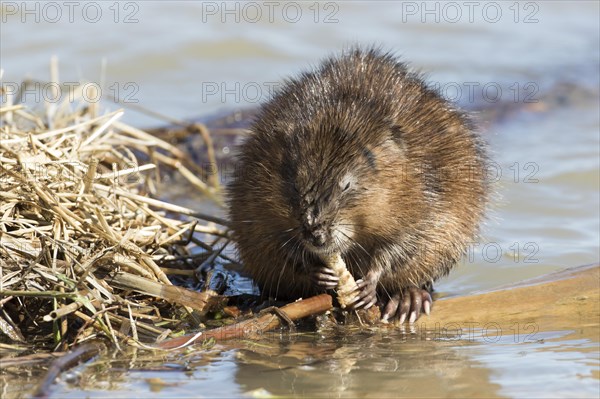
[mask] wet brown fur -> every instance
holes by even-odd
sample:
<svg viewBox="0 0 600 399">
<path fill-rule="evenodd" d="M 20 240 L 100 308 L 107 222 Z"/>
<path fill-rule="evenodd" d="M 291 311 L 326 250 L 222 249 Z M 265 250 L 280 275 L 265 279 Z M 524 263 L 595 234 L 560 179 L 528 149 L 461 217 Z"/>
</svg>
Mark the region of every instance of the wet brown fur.
<svg viewBox="0 0 600 399">
<path fill-rule="evenodd" d="M 309 278 L 310 268 L 322 264 L 317 254 L 306 245 L 302 221 L 311 205 L 318 204 L 321 225 L 330 235 L 325 251 L 340 250 L 349 269 L 356 279 L 364 277 L 369 270 L 380 271 L 378 295 L 389 296 L 411 286 L 420 287 L 447 274 L 464 253 L 469 242 L 475 240 L 488 195 L 488 189 L 483 173 L 487 161 L 484 143 L 474 131 L 468 118 L 424 84 L 422 78 L 392 56 L 373 49 L 353 48 L 340 56 L 327 59 L 316 69 L 289 80 L 262 108 L 240 153 L 236 177 L 228 187 L 231 227 L 244 268 L 258 284 L 265 295 L 289 299 L 309 296 L 321 291 Z M 346 192 L 339 184 L 349 179 L 353 183 Z"/>
</svg>

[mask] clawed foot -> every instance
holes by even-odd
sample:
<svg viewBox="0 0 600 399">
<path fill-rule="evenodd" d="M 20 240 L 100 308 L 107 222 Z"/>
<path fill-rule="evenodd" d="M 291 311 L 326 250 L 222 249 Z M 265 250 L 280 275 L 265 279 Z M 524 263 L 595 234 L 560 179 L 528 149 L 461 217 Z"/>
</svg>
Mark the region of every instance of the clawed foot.
<svg viewBox="0 0 600 399">
<path fill-rule="evenodd" d="M 377 283 L 377 279 L 371 278 L 368 274 L 365 279 L 361 279 L 356 281 L 357 285 L 357 298 L 350 307 L 353 309 L 368 309 L 377 303 L 377 298 L 376 291 Z"/>
<path fill-rule="evenodd" d="M 335 289 L 339 282 L 339 278 L 332 269 L 324 266 L 313 269 L 310 274 L 310 278 L 312 282 L 316 285 L 325 289 Z"/>
<path fill-rule="evenodd" d="M 356 281 L 357 286 L 354 292 L 354 299 L 349 307 L 351 309 L 367 309 L 373 306 L 377 301 L 376 289 L 377 283 L 377 275 L 373 273 L 374 274 L 368 274 L 365 279 L 361 279 Z M 318 286 L 327 289 L 335 289 L 339 282 L 339 278 L 332 269 L 322 266 L 324 267 L 315 268 L 311 274 L 311 281 Z"/>
<path fill-rule="evenodd" d="M 422 311 L 429 316 L 433 300 L 430 293 L 427 289 L 413 287 L 409 287 L 393 295 L 389 300 L 385 308 L 381 320 L 386 321 L 391 318 L 398 318 L 398 322 L 401 324 L 405 322 L 408 318 L 409 323 L 415 322 L 419 317 Z"/>
<path fill-rule="evenodd" d="M 400 324 L 404 323 L 407 319 L 409 323 L 415 322 L 419 317 L 422 311 L 429 316 L 433 301 L 431 294 L 432 287 L 430 285 L 423 288 L 412 287 L 406 288 L 390 297 L 383 311 L 382 317 L 382 321 L 388 321 L 389 319 L 396 318 Z M 351 309 L 368 309 L 377 303 L 377 287 L 378 275 L 374 273 L 369 273 L 365 278 L 356 281 L 357 285 L 354 299 L 349 307 Z M 332 269 L 324 266 L 314 269 L 311 275 L 311 279 L 316 285 L 325 289 L 335 289 L 339 283 L 339 278 Z"/>
</svg>

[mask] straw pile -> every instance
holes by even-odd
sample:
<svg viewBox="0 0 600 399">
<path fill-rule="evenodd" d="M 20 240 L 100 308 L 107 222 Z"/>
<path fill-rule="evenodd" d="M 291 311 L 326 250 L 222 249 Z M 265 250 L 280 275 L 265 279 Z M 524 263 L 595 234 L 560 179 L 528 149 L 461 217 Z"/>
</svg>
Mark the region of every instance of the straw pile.
<svg viewBox="0 0 600 399">
<path fill-rule="evenodd" d="M 225 222 L 217 218 L 201 215 L 191 210 L 158 200 L 155 195 L 161 185 L 161 169 L 182 174 L 193 187 L 213 196 L 218 189 L 198 178 L 201 174 L 183 152 L 149 134 L 120 122 L 123 110 L 100 115 L 97 104 L 87 104 L 80 100 L 51 104 L 34 111 L 3 96 L 4 102 L 0 108 L 0 342 L 2 347 L 16 348 L 27 343 L 48 348 L 63 348 L 101 334 L 116 343 L 152 342 L 197 325 L 207 311 L 220 304 L 218 296 L 196 292 L 171 285 L 167 274 L 194 276 L 193 268 L 205 261 L 214 261 L 227 241 Z M 190 251 L 194 247 L 202 247 L 201 251 Z"/>
</svg>

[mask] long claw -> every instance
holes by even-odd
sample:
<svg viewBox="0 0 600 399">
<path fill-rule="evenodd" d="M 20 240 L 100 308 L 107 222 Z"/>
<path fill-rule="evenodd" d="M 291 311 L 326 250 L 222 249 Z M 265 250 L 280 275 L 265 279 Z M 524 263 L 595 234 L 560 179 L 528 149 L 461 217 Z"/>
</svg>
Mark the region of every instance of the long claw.
<svg viewBox="0 0 600 399">
<path fill-rule="evenodd" d="M 399 294 L 395 294 L 397 295 L 392 296 L 388 302 L 383 313 L 382 319 L 387 320 L 394 315 L 395 315 L 398 310 L 399 305 L 400 303 L 400 299 Z"/>
<path fill-rule="evenodd" d="M 429 316 L 430 314 L 431 309 L 431 305 L 429 301 L 424 301 L 423 305 L 424 313 Z"/>
<path fill-rule="evenodd" d="M 336 275 L 336 272 L 329 268 L 324 267 L 321 269 L 321 273 L 324 274 L 328 275 L 334 278 L 339 280 L 339 277 L 337 273 Z"/>
<path fill-rule="evenodd" d="M 399 324 L 403 324 L 405 322 L 407 314 L 406 313 L 402 313 L 400 316 L 399 320 Z"/>
<path fill-rule="evenodd" d="M 311 280 L 318 286 L 327 289 L 334 289 L 339 282 L 339 278 L 330 268 L 324 267 L 320 267 L 312 270 L 311 275 Z"/>
<path fill-rule="evenodd" d="M 415 322 L 420 317 L 421 313 L 430 314 L 433 300 L 429 292 L 425 288 L 409 287 L 399 292 L 390 298 L 383 313 L 382 320 L 385 321 L 393 317 L 397 318 L 399 323 L 402 324 L 407 321 L 411 324 Z"/>
<path fill-rule="evenodd" d="M 365 303 L 364 299 L 363 301 L 362 299 L 361 301 L 357 303 L 352 305 L 353 308 L 356 309 L 360 309 Z"/>
<path fill-rule="evenodd" d="M 418 316 L 416 310 L 413 310 L 410 314 L 409 321 L 408 319 L 409 324 L 413 324 L 416 320 Z"/>
<path fill-rule="evenodd" d="M 365 309 L 368 309 L 375 305 L 377 303 L 377 299 L 376 297 L 372 299 L 371 302 L 368 303 L 365 307 Z"/>
</svg>

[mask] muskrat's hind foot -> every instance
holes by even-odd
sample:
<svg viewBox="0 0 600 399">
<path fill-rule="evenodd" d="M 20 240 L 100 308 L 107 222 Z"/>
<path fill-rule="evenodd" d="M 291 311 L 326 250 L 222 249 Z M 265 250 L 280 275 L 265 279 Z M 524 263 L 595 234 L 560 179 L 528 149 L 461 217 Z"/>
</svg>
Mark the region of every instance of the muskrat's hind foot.
<svg viewBox="0 0 600 399">
<path fill-rule="evenodd" d="M 429 315 L 433 301 L 430 293 L 426 288 L 409 287 L 391 296 L 386 306 L 381 320 L 386 321 L 391 318 L 398 317 L 398 321 L 401 325 L 408 318 L 409 323 L 413 323 L 419 318 L 421 311 L 428 315 Z"/>
</svg>

